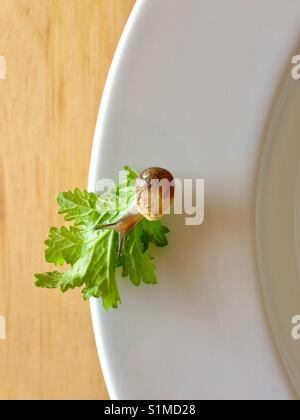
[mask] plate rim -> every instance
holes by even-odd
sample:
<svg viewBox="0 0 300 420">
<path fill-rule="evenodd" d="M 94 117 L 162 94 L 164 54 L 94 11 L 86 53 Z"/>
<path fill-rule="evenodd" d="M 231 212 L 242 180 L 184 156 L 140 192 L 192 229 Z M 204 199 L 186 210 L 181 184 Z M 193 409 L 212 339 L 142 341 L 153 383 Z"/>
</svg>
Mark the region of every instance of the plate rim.
<svg viewBox="0 0 300 420">
<path fill-rule="evenodd" d="M 280 84 L 277 96 L 271 114 L 271 119 L 266 134 L 259 163 L 256 197 L 255 212 L 255 225 L 256 247 L 256 251 L 258 270 L 259 281 L 261 288 L 268 321 L 276 348 L 279 353 L 281 361 L 287 373 L 287 378 L 291 384 L 292 388 L 300 399 L 300 388 L 293 371 L 293 364 L 287 355 L 286 347 L 280 338 L 281 335 L 276 318 L 272 302 L 268 292 L 265 280 L 266 276 L 266 271 L 265 264 L 262 257 L 262 242 L 261 219 L 262 208 L 261 204 L 264 191 L 265 179 L 270 151 L 274 141 L 274 135 L 283 106 L 291 91 L 295 82 L 291 77 L 290 71 L 288 71 L 288 76 L 286 76 L 287 71 L 285 71 L 285 75 Z"/>
<path fill-rule="evenodd" d="M 95 131 L 93 139 L 88 178 L 88 191 L 93 191 L 95 183 L 98 164 L 98 158 L 101 153 L 103 136 L 102 137 L 102 132 L 104 125 L 107 107 L 110 96 L 119 67 L 119 63 L 121 60 L 128 40 L 132 32 L 132 29 L 141 11 L 146 0 L 137 0 L 133 7 L 122 33 L 114 55 L 112 61 L 104 87 L 99 109 Z M 98 311 L 98 299 L 92 298 L 90 301 L 90 310 L 94 335 L 96 343 L 97 352 L 108 393 L 111 400 L 117 400 L 118 398 L 116 394 L 114 385 L 109 370 L 109 363 L 105 348 L 103 345 L 104 339 L 102 332 Z"/>
</svg>

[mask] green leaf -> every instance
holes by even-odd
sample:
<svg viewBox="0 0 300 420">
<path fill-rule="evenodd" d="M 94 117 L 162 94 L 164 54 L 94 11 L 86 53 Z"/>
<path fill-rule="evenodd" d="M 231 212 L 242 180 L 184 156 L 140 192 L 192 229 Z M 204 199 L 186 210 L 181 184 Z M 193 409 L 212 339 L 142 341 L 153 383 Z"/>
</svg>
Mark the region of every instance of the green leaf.
<svg viewBox="0 0 300 420">
<path fill-rule="evenodd" d="M 59 228 L 50 228 L 49 239 L 44 242 L 47 247 L 45 254 L 45 258 L 46 262 L 55 264 L 56 265 L 73 264 L 77 261 L 80 256 L 82 252 L 83 244 L 83 231 L 77 228 L 73 227 L 69 229 L 65 227 Z"/>
<path fill-rule="evenodd" d="M 65 227 L 57 228 L 50 228 L 49 238 L 44 242 L 47 247 L 45 254 L 45 258 L 46 262 L 54 264 L 58 266 L 66 264 L 74 265 L 75 263 L 86 250 L 90 247 L 91 243 L 98 238 L 98 233 L 93 229 L 81 229 L 71 226 L 69 230 Z"/>
<path fill-rule="evenodd" d="M 166 246 L 168 242 L 166 235 L 170 231 L 159 222 L 151 222 L 144 220 L 132 229 L 127 235 L 125 243 L 125 251 L 122 257 L 118 256 L 118 234 L 111 230 L 96 230 L 95 225 L 113 223 L 123 216 L 133 204 L 137 173 L 125 166 L 126 175 L 125 180 L 111 191 L 100 196 L 77 189 L 73 192 L 69 191 L 58 195 L 59 213 L 64 215 L 66 221 L 73 222 L 74 226 L 57 228 L 51 228 L 46 244 L 45 258 L 47 262 L 60 266 L 66 263 L 71 267 L 65 272 L 55 271 L 51 273 L 35 274 L 36 286 L 50 289 L 59 288 L 64 292 L 76 288 L 81 288 L 84 299 L 94 298 L 102 298 L 104 309 L 117 308 L 121 301 L 116 280 L 116 269 L 121 266 L 123 277 L 129 277 L 132 283 L 137 286 L 143 282 L 147 284 L 156 284 L 157 280 L 153 259 L 147 251 L 150 243 L 160 246 Z"/>
<path fill-rule="evenodd" d="M 83 295 L 86 300 L 92 297 L 98 298 L 102 296 L 104 309 L 117 308 L 119 302 L 121 302 L 116 280 L 116 269 L 118 265 L 118 238 L 116 233 L 112 231 L 104 231 L 104 235 L 102 232 L 102 239 L 97 244 L 94 249 L 93 254 L 86 276 L 86 286 L 83 291 Z"/>
<path fill-rule="evenodd" d="M 135 228 L 130 231 L 127 235 L 125 243 L 125 250 L 123 258 L 122 256 L 123 268 L 123 277 L 129 276 L 132 283 L 136 286 L 140 285 L 142 281 L 147 284 L 157 284 L 157 278 L 155 272 L 155 267 L 149 254 L 144 249 L 145 246 L 142 240 L 143 236 L 143 224 L 139 223 Z"/>
<path fill-rule="evenodd" d="M 89 193 L 86 191 L 82 191 L 76 188 L 73 193 L 72 191 L 58 194 L 57 201 L 59 205 L 59 214 L 63 214 L 66 221 L 73 221 L 75 226 L 81 226 L 79 225 L 89 226 L 93 226 L 97 224 L 100 217 L 100 215 L 96 208 L 98 196 L 93 193 Z"/>
<path fill-rule="evenodd" d="M 36 281 L 35 284 L 38 287 L 47 288 L 51 289 L 59 287 L 59 285 L 61 278 L 61 273 L 59 272 L 49 272 L 51 273 L 35 274 Z"/>
<path fill-rule="evenodd" d="M 61 288 L 62 292 L 86 285 L 82 292 L 85 299 L 93 297 L 97 298 L 102 297 L 104 306 L 107 310 L 110 307 L 117 308 L 120 298 L 116 282 L 115 272 L 118 261 L 117 248 L 118 250 L 118 240 L 115 232 L 106 230 L 99 233 L 95 239 L 86 247 L 85 251 L 82 255 L 75 263 L 70 270 L 61 273 L 57 272 L 42 274 L 35 274 L 37 287 L 52 288 Z"/>
<path fill-rule="evenodd" d="M 145 219 L 142 221 L 143 225 L 143 240 L 145 248 L 146 249 L 148 249 L 150 243 L 152 243 L 159 247 L 164 247 L 168 245 L 168 240 L 166 234 L 170 231 L 167 227 L 162 225 L 160 221 L 155 221 L 151 222 Z"/>
<path fill-rule="evenodd" d="M 136 172 L 128 166 L 126 166 L 125 165 L 124 170 L 126 173 L 126 181 L 128 185 L 129 185 L 135 182 L 136 178 L 138 177 L 138 173 Z"/>
<path fill-rule="evenodd" d="M 135 187 L 135 182 L 138 174 L 128 167 L 126 165 L 124 168 L 125 174 L 124 181 L 118 185 L 110 191 L 105 193 L 98 197 L 97 201 L 96 206 L 97 211 L 101 214 L 100 223 L 112 223 L 118 220 L 121 216 L 125 214 L 128 209 L 132 205 L 134 201 Z"/>
<path fill-rule="evenodd" d="M 128 209 L 133 202 L 134 196 L 134 192 L 132 188 L 128 188 L 121 191 L 114 191 L 105 194 L 99 197 L 96 206 L 96 208 L 100 216 L 97 224 L 114 223 L 125 214 Z"/>
</svg>

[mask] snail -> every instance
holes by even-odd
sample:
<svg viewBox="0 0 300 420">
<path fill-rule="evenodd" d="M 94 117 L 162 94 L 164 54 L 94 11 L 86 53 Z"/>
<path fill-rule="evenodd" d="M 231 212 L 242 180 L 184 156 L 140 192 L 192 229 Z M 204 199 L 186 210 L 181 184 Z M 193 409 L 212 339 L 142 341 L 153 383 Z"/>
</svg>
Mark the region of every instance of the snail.
<svg viewBox="0 0 300 420">
<path fill-rule="evenodd" d="M 157 221 L 161 219 L 170 206 L 174 198 L 175 187 L 173 175 L 165 169 L 157 167 L 153 167 L 145 170 L 137 177 L 135 187 L 135 199 L 131 208 L 116 222 L 112 224 L 102 225 L 96 226 L 96 229 L 110 229 L 119 233 L 119 248 L 118 252 L 120 256 L 123 254 L 126 234 L 145 218 L 150 221 Z"/>
</svg>

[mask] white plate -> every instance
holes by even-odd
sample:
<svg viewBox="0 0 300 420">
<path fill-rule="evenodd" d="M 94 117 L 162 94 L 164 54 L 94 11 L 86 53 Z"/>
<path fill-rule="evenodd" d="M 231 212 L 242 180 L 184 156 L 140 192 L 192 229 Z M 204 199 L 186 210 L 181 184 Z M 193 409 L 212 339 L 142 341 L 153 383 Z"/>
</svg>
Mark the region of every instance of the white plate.
<svg viewBox="0 0 300 420">
<path fill-rule="evenodd" d="M 299 116 L 300 104 L 300 82 L 295 82 L 290 75 L 279 99 L 272 122 L 262 161 L 258 192 L 257 223 L 258 255 L 266 302 L 275 336 L 284 361 L 297 391 L 300 397 L 300 343 L 292 338 L 291 331 L 291 321 L 295 315 L 300 315 L 300 140 L 300 120 Z"/>
<path fill-rule="evenodd" d="M 254 0 L 247 2 L 240 0 L 140 0 L 137 4 L 126 28 L 114 60 L 103 98 L 96 131 L 88 187 L 93 191 L 100 177 L 117 177 L 118 171 L 125 163 L 139 170 L 154 164 L 165 166 L 181 178 L 204 178 L 206 182 L 206 217 L 204 226 L 186 228 L 181 217 L 164 220 L 171 228 L 169 248 L 155 251 L 160 285 L 135 288 L 123 279 L 119 281 L 123 303 L 118 311 L 105 312 L 98 300 L 91 301 L 93 324 L 103 370 L 111 399 L 293 399 L 295 395 L 275 346 L 265 312 L 257 266 L 255 228 L 255 206 L 259 163 L 266 132 L 286 67 L 295 53 L 299 34 L 300 2 L 296 0 Z"/>
</svg>

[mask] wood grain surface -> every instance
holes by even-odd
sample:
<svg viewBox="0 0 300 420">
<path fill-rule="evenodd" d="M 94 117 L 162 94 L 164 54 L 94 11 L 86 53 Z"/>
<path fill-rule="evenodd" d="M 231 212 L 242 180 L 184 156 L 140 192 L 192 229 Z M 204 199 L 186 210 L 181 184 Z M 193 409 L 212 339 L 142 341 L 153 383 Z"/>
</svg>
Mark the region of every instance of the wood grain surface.
<svg viewBox="0 0 300 420">
<path fill-rule="evenodd" d="M 53 269 L 43 262 L 44 241 L 51 225 L 61 225 L 62 219 L 56 215 L 55 197 L 58 192 L 76 187 L 86 188 L 91 147 L 98 109 L 103 87 L 116 45 L 135 0 L 0 0 L 0 54 L 6 58 L 7 66 L 6 80 L 0 80 L 0 131 L 1 141 L 0 170 L 0 315 L 5 316 L 7 324 L 7 340 L 0 340 L 0 399 L 104 399 L 108 397 L 99 366 L 92 331 L 88 304 L 83 302 L 77 290 L 62 296 L 58 291 L 37 290 L 34 286 L 33 273 Z"/>
</svg>

